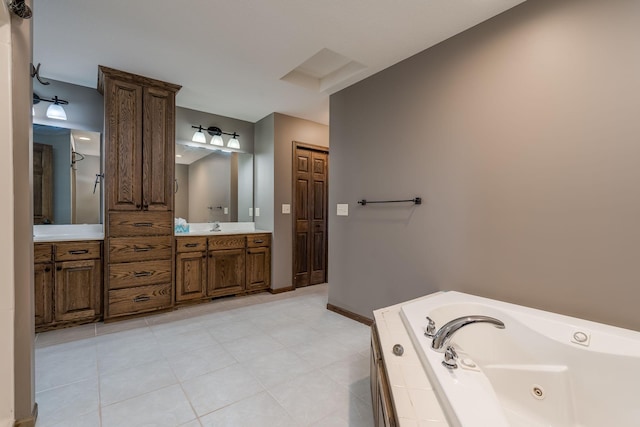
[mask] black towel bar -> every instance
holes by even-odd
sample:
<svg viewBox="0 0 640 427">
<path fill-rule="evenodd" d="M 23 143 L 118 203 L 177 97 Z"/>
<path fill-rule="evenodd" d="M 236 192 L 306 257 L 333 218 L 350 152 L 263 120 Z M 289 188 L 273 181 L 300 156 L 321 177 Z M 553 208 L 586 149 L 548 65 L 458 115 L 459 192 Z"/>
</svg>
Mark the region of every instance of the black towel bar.
<svg viewBox="0 0 640 427">
<path fill-rule="evenodd" d="M 361 205 L 364 206 L 368 204 L 387 203 L 397 203 L 408 202 L 412 202 L 417 205 L 423 204 L 422 203 L 422 198 L 420 197 L 416 197 L 412 199 L 398 200 L 376 201 L 369 201 L 365 199 L 359 200 L 356 202 Z"/>
</svg>

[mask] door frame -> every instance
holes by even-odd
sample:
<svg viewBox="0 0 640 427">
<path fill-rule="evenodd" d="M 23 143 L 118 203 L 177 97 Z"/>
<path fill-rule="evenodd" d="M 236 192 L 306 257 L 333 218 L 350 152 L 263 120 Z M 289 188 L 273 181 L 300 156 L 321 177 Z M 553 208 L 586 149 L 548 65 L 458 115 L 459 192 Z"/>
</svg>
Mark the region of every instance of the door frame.
<svg viewBox="0 0 640 427">
<path fill-rule="evenodd" d="M 329 236 L 328 218 L 329 190 L 329 168 L 330 164 L 329 147 L 295 141 L 292 141 L 291 186 L 291 222 L 292 232 L 291 241 L 292 255 L 291 276 L 292 290 L 296 289 L 295 278 L 296 234 L 296 201 L 295 197 L 296 185 L 296 176 L 295 172 L 296 166 L 296 152 L 299 148 L 328 154 L 327 155 L 327 170 L 326 197 L 327 201 L 325 205 L 325 225 L 326 241 L 324 257 L 325 261 L 326 280 L 328 283 L 328 258 Z"/>
</svg>

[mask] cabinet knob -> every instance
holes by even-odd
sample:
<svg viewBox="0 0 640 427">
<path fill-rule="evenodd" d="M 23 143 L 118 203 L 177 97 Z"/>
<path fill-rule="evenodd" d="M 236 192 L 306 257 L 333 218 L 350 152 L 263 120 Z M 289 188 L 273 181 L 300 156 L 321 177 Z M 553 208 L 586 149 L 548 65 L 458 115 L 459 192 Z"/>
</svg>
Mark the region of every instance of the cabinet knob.
<svg viewBox="0 0 640 427">
<path fill-rule="evenodd" d="M 62 267 L 61 266 L 57 266 L 59 267 L 56 267 L 56 271 L 62 271 Z"/>
<path fill-rule="evenodd" d="M 136 204 L 136 208 L 139 209 L 141 208 L 141 205 L 140 204 Z"/>
<path fill-rule="evenodd" d="M 145 202 L 143 205 L 143 210 L 148 210 L 149 205 L 147 205 L 149 204 Z"/>
<path fill-rule="evenodd" d="M 48 267 L 47 267 L 43 270 L 46 272 L 50 272 L 52 270 Z"/>
</svg>

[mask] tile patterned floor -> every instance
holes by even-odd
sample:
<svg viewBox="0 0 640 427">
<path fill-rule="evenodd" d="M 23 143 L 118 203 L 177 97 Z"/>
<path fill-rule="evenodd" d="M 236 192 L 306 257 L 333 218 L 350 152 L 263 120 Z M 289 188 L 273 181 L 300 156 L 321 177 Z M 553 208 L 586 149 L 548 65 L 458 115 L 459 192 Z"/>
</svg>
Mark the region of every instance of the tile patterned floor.
<svg viewBox="0 0 640 427">
<path fill-rule="evenodd" d="M 220 300 L 145 318 L 108 324 L 100 323 L 38 334 L 36 338 L 36 400 L 39 406 L 38 427 L 126 427 L 155 426 L 180 427 L 343 426 L 369 427 L 373 425 L 369 386 L 369 327 L 326 310 L 327 285 L 320 285 L 276 295 L 264 294 Z"/>
</svg>

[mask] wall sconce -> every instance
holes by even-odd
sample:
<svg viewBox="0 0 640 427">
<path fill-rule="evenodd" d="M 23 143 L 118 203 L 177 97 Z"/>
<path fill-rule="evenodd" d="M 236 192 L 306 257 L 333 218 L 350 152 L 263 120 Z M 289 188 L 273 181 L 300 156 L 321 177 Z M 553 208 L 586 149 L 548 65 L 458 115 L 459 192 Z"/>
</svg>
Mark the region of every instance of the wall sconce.
<svg viewBox="0 0 640 427">
<path fill-rule="evenodd" d="M 238 139 L 239 135 L 235 132 L 231 133 L 225 132 L 220 129 L 220 128 L 212 126 L 205 129 L 200 125 L 198 126 L 192 126 L 192 128 L 197 129 L 192 138 L 192 142 L 205 143 L 206 145 L 206 137 L 203 131 L 206 130 L 207 133 L 212 136 L 211 143 L 212 145 L 217 146 L 224 147 L 224 142 L 222 138 L 222 134 L 232 136 L 232 138 L 227 142 L 227 148 L 240 149 L 240 144 Z"/>
<path fill-rule="evenodd" d="M 47 108 L 46 115 L 48 118 L 60 120 L 67 120 L 66 113 L 62 105 L 68 105 L 69 103 L 67 100 L 60 99 L 55 95 L 53 99 L 43 98 L 34 93 L 33 96 L 33 104 L 37 104 L 42 101 L 53 103 Z"/>
</svg>

